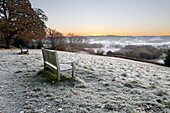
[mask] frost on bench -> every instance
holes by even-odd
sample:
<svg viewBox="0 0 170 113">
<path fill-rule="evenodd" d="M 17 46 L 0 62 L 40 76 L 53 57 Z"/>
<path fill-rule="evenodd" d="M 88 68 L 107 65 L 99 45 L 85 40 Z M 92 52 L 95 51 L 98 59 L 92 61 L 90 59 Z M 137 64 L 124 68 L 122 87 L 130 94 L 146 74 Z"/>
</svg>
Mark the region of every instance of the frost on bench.
<svg viewBox="0 0 170 113">
<path fill-rule="evenodd" d="M 60 80 L 60 78 L 61 72 L 68 71 L 70 71 L 71 69 L 72 73 L 72 77 L 76 76 L 75 75 L 75 69 L 76 71 L 75 66 L 75 65 L 74 61 L 65 62 L 63 63 L 59 62 L 57 52 L 55 51 L 42 48 L 42 51 L 44 63 L 44 68 L 48 67 L 49 68 L 54 71 L 57 75 L 58 76 L 58 80 Z M 72 65 L 67 65 L 70 64 Z"/>
</svg>

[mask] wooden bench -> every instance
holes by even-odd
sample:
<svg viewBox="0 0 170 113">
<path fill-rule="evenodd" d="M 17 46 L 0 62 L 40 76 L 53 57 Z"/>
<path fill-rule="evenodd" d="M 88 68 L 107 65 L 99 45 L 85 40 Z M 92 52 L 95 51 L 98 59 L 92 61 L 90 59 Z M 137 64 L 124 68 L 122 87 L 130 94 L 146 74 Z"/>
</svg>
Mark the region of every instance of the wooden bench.
<svg viewBox="0 0 170 113">
<path fill-rule="evenodd" d="M 56 51 L 46 49 L 42 48 L 42 51 L 44 63 L 44 68 L 48 67 L 49 68 L 54 71 L 57 75 L 58 76 L 58 80 L 60 80 L 60 79 L 61 72 L 70 71 L 71 69 L 72 73 L 72 77 L 76 76 L 75 75 L 75 72 L 76 70 L 74 61 L 64 62 L 63 63 L 59 62 L 58 56 Z M 69 65 L 70 64 L 72 65 Z"/>
<path fill-rule="evenodd" d="M 21 50 L 21 54 L 25 54 L 28 53 L 28 48 L 24 47 L 23 47 L 20 45 L 19 45 Z"/>
</svg>

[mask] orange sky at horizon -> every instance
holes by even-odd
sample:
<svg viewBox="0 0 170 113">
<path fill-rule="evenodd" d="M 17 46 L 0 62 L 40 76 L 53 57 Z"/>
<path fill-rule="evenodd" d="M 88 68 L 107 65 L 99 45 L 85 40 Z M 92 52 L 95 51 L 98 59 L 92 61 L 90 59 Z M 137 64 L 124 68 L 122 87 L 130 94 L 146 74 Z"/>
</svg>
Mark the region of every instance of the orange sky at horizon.
<svg viewBox="0 0 170 113">
<path fill-rule="evenodd" d="M 131 32 L 132 33 L 124 32 L 105 32 L 107 33 L 103 32 L 78 32 L 74 31 L 70 32 L 58 31 L 62 33 L 63 33 L 64 36 L 68 36 L 69 33 L 72 33 L 77 36 L 106 36 L 111 35 L 115 36 L 113 35 L 118 36 L 165 36 L 169 35 L 170 37 L 170 33 L 166 32 L 162 32 L 164 31 L 161 32 L 158 32 L 154 33 L 156 32 L 150 33 L 137 33 L 133 32 L 135 33 Z"/>
</svg>

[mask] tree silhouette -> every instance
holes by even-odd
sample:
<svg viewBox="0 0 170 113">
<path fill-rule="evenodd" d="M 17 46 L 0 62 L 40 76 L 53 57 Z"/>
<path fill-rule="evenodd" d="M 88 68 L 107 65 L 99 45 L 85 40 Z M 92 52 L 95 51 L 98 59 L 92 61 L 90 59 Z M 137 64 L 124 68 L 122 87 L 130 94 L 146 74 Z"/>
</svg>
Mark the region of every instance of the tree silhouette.
<svg viewBox="0 0 170 113">
<path fill-rule="evenodd" d="M 41 9 L 37 8 L 33 9 L 29 0 L 0 0 L 0 38 L 2 38 L 4 39 L 6 43 L 6 47 L 9 48 L 10 46 L 11 39 L 14 38 L 18 37 L 27 41 L 31 41 L 33 39 L 41 38 L 45 36 L 45 32 L 46 26 L 44 22 L 45 20 L 46 22 L 47 18 L 43 11 Z"/>
<path fill-rule="evenodd" d="M 89 41 L 87 38 L 88 37 L 78 36 L 74 35 L 74 33 L 71 33 L 67 34 L 68 38 L 67 36 L 68 42 L 70 47 L 69 48 L 72 52 L 75 51 L 79 50 L 83 50 L 85 46 L 86 47 L 88 45 Z"/>
<path fill-rule="evenodd" d="M 169 49 L 166 54 L 166 56 L 164 61 L 166 66 L 170 67 L 170 49 Z"/>
<path fill-rule="evenodd" d="M 52 49 L 56 49 L 57 45 L 62 37 L 63 37 L 63 34 L 53 29 L 49 28 L 46 30 L 48 37 L 49 41 L 50 39 L 51 47 Z"/>
<path fill-rule="evenodd" d="M 57 45 L 57 50 L 66 51 L 66 46 L 63 40 L 62 41 L 61 39 Z"/>
</svg>

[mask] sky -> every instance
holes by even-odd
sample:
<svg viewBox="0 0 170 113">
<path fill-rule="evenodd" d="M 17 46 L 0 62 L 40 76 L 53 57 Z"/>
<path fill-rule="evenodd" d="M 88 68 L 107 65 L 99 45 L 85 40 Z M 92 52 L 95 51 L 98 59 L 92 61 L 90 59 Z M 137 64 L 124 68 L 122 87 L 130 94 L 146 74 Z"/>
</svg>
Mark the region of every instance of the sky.
<svg viewBox="0 0 170 113">
<path fill-rule="evenodd" d="M 170 35 L 170 0 L 30 0 L 33 8 L 40 8 L 44 11 L 48 18 L 48 20 L 46 23 L 47 27 L 54 29 L 66 35 L 69 33 L 73 33 L 78 35 L 87 36 L 110 35 L 133 36 L 139 36 L 166 35 Z"/>
</svg>

